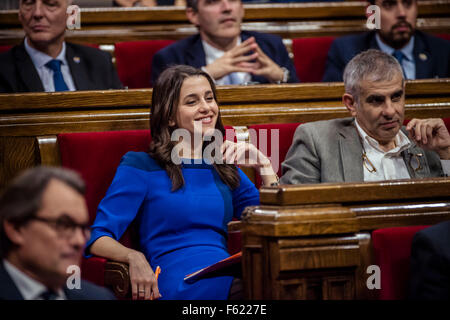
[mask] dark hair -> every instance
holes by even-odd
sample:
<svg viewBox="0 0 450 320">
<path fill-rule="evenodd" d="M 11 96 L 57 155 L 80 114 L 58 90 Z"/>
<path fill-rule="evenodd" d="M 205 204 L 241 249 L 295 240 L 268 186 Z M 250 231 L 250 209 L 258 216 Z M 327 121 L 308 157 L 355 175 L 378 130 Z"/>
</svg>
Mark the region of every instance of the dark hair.
<svg viewBox="0 0 450 320">
<path fill-rule="evenodd" d="M 186 8 L 191 8 L 195 11 L 198 11 L 198 0 L 186 0 Z"/>
<path fill-rule="evenodd" d="M 213 80 L 207 73 L 193 67 L 185 65 L 176 65 L 167 69 L 159 76 L 153 89 L 152 98 L 150 124 L 150 128 L 152 139 L 149 153 L 168 174 L 172 182 L 172 192 L 184 186 L 184 180 L 181 169 L 181 166 L 174 163 L 171 158 L 172 150 L 175 146 L 177 142 L 171 141 L 172 132 L 178 128 L 169 126 L 169 121 L 176 118 L 181 88 L 185 79 L 190 77 L 201 76 L 206 78 L 210 84 L 215 101 L 217 102 L 216 88 Z M 224 183 L 233 189 L 239 186 L 240 181 L 236 166 L 227 164 L 220 164 L 212 163 L 215 169 Z M 219 111 L 215 128 L 225 136 L 225 130 L 222 123 Z M 203 147 L 210 143 L 205 141 Z"/>
<path fill-rule="evenodd" d="M 17 227 L 26 224 L 31 218 L 35 217 L 42 205 L 42 196 L 49 182 L 54 179 L 61 181 L 71 187 L 80 194 L 84 196 L 85 188 L 85 184 L 79 175 L 75 172 L 71 170 L 62 168 L 38 166 L 27 170 L 17 177 L 5 188 L 0 197 L 0 257 L 5 257 L 12 248 L 13 244 L 6 235 L 4 229 L 4 222 L 7 221 Z"/>
</svg>

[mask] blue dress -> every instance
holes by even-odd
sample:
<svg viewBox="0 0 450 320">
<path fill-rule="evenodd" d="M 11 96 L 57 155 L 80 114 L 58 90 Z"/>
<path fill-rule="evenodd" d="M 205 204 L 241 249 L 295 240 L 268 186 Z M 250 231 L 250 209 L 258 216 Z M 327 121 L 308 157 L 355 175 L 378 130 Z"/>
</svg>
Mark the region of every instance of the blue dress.
<svg viewBox="0 0 450 320">
<path fill-rule="evenodd" d="M 128 152 L 122 159 L 112 183 L 98 208 L 96 219 L 92 227 L 92 235 L 87 244 L 87 248 L 100 237 L 109 236 L 118 240 L 133 220 L 136 219 L 139 230 L 140 247 L 154 271 L 158 264 L 162 269 L 157 283 L 163 299 L 227 299 L 233 277 L 223 276 L 199 280 L 190 284 L 184 282 L 183 278 L 187 275 L 229 256 L 227 249 L 227 225 L 234 217 L 239 219 L 244 207 L 259 204 L 259 193 L 253 184 L 239 168 L 240 186 L 233 190 L 223 183 L 213 166 L 205 163 L 195 164 L 193 160 L 191 164 L 183 164 L 182 171 L 185 182 L 185 186 L 171 193 L 172 184 L 166 172 L 145 152 Z"/>
</svg>

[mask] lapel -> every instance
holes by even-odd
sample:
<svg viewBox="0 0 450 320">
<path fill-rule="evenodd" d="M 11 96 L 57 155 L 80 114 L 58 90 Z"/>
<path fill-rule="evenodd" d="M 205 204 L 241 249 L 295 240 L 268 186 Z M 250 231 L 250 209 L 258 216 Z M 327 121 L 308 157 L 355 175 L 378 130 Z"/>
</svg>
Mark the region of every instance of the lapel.
<svg viewBox="0 0 450 320">
<path fill-rule="evenodd" d="M 41 92 L 45 91 L 43 85 L 35 67 L 30 57 L 25 49 L 23 41 L 22 44 L 16 47 L 15 54 L 16 58 L 19 77 L 25 85 L 25 91 L 32 92 Z"/>
<path fill-rule="evenodd" d="M 186 47 L 187 50 L 185 51 L 186 55 L 186 64 L 192 66 L 196 68 L 201 68 L 201 67 L 206 65 L 206 59 L 204 50 L 200 35 L 198 34 L 192 38 L 192 43 Z"/>
<path fill-rule="evenodd" d="M 0 260 L 0 300 L 23 300 L 23 297 L 16 286 L 11 278 L 4 268 L 2 260 Z"/>
<path fill-rule="evenodd" d="M 362 149 L 359 136 L 354 125 L 354 120 L 352 120 L 339 129 L 339 147 L 343 172 L 344 182 L 364 181 L 363 169 L 361 157 L 362 157 Z"/>
<path fill-rule="evenodd" d="M 414 40 L 414 44 L 413 53 L 415 63 L 416 71 L 416 79 L 425 78 L 433 78 L 432 69 L 432 56 L 428 50 L 426 45 L 420 32 L 416 32 Z"/>
<path fill-rule="evenodd" d="M 85 62 L 82 56 L 76 54 L 72 45 L 66 42 L 66 58 L 76 90 L 88 90 L 96 87 L 91 81 L 87 75 L 88 66 L 86 66 Z"/>
</svg>

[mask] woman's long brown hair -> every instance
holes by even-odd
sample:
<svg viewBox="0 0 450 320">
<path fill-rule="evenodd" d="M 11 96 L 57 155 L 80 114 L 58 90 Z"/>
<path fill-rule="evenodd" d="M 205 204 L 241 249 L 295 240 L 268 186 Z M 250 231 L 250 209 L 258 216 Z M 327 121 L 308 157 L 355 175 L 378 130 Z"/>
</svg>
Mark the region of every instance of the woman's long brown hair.
<svg viewBox="0 0 450 320">
<path fill-rule="evenodd" d="M 166 69 L 159 77 L 153 89 L 152 98 L 150 123 L 150 127 L 152 139 L 149 153 L 167 173 L 172 182 L 172 191 L 176 191 L 185 184 L 181 169 L 182 165 L 178 165 L 173 162 L 171 158 L 172 150 L 175 146 L 176 142 L 171 140 L 172 132 L 178 127 L 174 126 L 169 126 L 169 121 L 176 118 L 182 84 L 186 78 L 198 76 L 202 76 L 206 78 L 210 84 L 214 98 L 217 104 L 216 88 L 214 82 L 209 75 L 201 70 L 185 65 L 177 65 Z M 212 163 L 215 169 L 223 182 L 232 189 L 234 189 L 239 186 L 240 182 L 239 174 L 235 165 Z M 222 123 L 219 111 L 215 127 L 225 136 L 225 130 Z M 209 143 L 205 141 L 204 144 Z"/>
</svg>

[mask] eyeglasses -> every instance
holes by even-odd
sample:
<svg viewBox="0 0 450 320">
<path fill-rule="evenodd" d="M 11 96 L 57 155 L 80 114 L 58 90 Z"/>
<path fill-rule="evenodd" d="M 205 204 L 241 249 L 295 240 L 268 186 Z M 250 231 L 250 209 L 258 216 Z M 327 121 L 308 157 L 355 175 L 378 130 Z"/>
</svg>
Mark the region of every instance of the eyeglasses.
<svg viewBox="0 0 450 320">
<path fill-rule="evenodd" d="M 368 170 L 369 173 L 377 172 L 376 168 L 375 167 L 367 156 L 365 150 L 362 155 L 362 159 L 364 167 Z"/>
<path fill-rule="evenodd" d="M 70 238 L 74 236 L 76 229 L 80 229 L 85 239 L 89 239 L 91 234 L 91 230 L 90 225 L 86 224 L 79 224 L 74 221 L 68 215 L 64 214 L 62 216 L 53 219 L 40 217 L 36 216 L 31 218 L 31 220 L 35 220 L 46 223 L 50 226 L 56 231 L 57 231 L 59 235 L 65 238 Z"/>
</svg>

